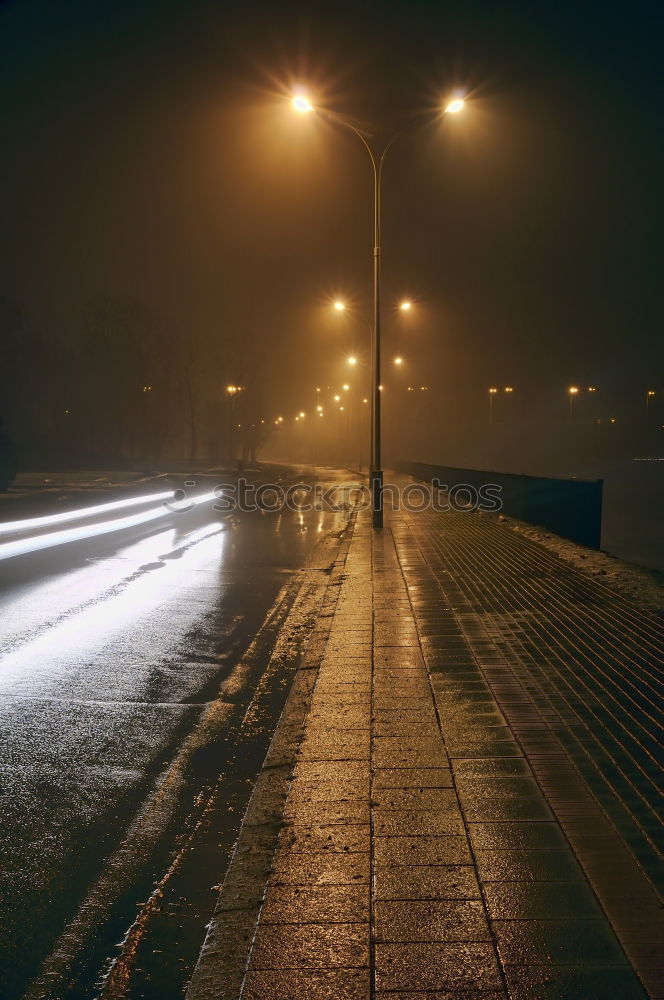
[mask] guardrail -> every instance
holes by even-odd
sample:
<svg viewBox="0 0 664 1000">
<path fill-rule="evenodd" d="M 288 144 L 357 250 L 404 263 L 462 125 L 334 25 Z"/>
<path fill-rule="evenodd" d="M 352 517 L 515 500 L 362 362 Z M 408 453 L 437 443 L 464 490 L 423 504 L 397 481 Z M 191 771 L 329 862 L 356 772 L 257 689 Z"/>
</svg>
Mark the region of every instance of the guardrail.
<svg viewBox="0 0 664 1000">
<path fill-rule="evenodd" d="M 601 542 L 603 480 L 555 479 L 401 461 L 392 463 L 396 471 L 409 474 L 425 482 L 439 481 L 442 488 L 465 484 L 477 490 L 490 483 L 501 487 L 502 513 L 531 524 L 542 526 L 563 537 L 592 548 L 599 549 Z"/>
</svg>

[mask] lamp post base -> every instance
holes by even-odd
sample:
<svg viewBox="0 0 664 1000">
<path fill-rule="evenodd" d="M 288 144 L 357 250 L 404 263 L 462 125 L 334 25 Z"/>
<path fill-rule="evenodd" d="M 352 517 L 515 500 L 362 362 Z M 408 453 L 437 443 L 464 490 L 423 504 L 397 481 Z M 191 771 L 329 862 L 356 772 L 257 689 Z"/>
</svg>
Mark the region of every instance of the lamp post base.
<svg viewBox="0 0 664 1000">
<path fill-rule="evenodd" d="M 373 528 L 383 528 L 383 470 L 372 468 L 370 470 L 370 486 L 372 509 L 372 524 Z"/>
</svg>

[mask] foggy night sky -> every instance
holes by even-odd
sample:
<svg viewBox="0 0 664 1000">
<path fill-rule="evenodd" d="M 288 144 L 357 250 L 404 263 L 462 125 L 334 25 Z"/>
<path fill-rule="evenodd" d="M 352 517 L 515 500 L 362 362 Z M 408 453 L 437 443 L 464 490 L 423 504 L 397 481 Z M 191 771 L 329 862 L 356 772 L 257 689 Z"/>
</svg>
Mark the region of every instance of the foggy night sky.
<svg viewBox="0 0 664 1000">
<path fill-rule="evenodd" d="M 335 318 L 326 307 L 330 296 L 341 295 L 369 316 L 371 269 L 371 186 L 367 157 L 355 138 L 311 116 L 297 117 L 287 105 L 290 84 L 304 84 L 325 106 L 389 131 L 411 113 L 423 115 L 423 125 L 396 144 L 385 167 L 383 252 L 385 348 L 405 354 L 417 381 L 422 377 L 463 410 L 493 383 L 512 383 L 535 399 L 560 400 L 569 382 L 594 382 L 616 393 L 638 393 L 661 374 L 662 284 L 662 13 L 658 4 L 399 3 L 234 5 L 193 0 L 44 2 L 16 0 L 0 5 L 0 70 L 4 149 L 0 171 L 3 199 L 1 295 L 15 301 L 48 337 L 75 338 L 87 299 L 97 294 L 129 295 L 149 302 L 185 330 L 194 326 L 253 338 L 269 371 L 274 408 L 305 406 L 316 383 L 341 379 L 341 361 L 350 347 L 367 354 L 369 337 L 361 319 Z M 457 89 L 471 97 L 464 115 L 436 120 L 435 105 Z M 405 293 L 418 304 L 411 316 L 398 318 L 391 307 Z"/>
</svg>

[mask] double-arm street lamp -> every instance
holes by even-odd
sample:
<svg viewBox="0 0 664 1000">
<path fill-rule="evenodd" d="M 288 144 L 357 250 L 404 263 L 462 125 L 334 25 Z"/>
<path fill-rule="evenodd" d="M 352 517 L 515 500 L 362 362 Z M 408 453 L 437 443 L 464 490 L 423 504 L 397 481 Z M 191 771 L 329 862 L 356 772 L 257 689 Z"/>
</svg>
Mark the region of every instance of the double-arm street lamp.
<svg viewBox="0 0 664 1000">
<path fill-rule="evenodd" d="M 386 154 L 403 129 L 394 134 L 381 149 L 375 150 L 370 141 L 371 137 L 343 118 L 315 107 L 304 93 L 297 93 L 292 100 L 293 109 L 303 114 L 315 112 L 334 124 L 340 125 L 352 131 L 359 139 L 368 153 L 372 167 L 373 185 L 374 242 L 373 249 L 373 317 L 371 347 L 372 382 L 371 387 L 370 489 L 371 493 L 373 527 L 378 528 L 383 526 L 383 506 L 382 497 L 383 475 L 381 464 L 381 398 L 380 394 L 381 376 L 380 295 L 381 215 L 381 189 L 383 168 Z M 444 113 L 458 113 L 464 107 L 464 101 L 457 97 L 449 102 L 444 109 Z"/>
</svg>

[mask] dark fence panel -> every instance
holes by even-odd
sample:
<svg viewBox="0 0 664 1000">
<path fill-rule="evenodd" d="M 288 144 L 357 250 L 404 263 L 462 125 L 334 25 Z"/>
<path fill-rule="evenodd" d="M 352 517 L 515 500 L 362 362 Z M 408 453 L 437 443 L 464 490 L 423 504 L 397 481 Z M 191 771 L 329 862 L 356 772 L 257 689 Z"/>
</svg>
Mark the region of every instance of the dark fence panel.
<svg viewBox="0 0 664 1000">
<path fill-rule="evenodd" d="M 603 480 L 588 481 L 572 479 L 568 480 L 483 471 L 402 461 L 393 464 L 395 469 L 427 482 L 437 479 L 443 486 L 451 487 L 458 484 L 466 484 L 477 489 L 487 484 L 497 484 L 500 488 L 504 514 L 534 525 L 541 525 L 561 536 L 597 550 L 601 545 L 602 498 Z"/>
</svg>

